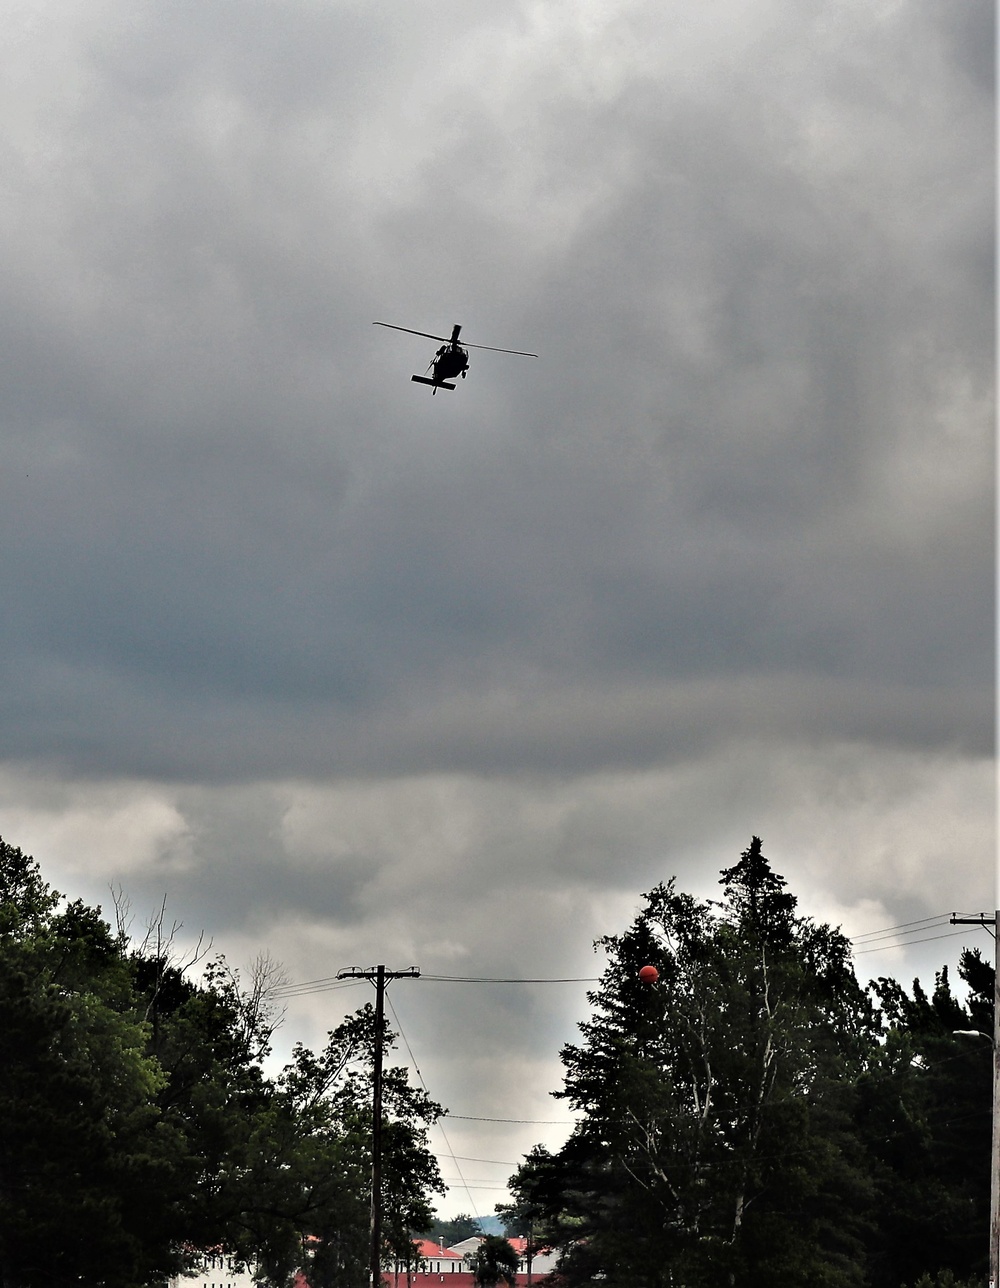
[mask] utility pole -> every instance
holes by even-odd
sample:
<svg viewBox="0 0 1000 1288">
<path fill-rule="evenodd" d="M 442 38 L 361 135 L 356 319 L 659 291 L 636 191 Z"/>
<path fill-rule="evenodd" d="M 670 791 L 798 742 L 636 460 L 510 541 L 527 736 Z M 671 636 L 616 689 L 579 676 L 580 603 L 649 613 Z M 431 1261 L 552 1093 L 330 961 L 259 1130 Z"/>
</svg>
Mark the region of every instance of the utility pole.
<svg viewBox="0 0 1000 1288">
<path fill-rule="evenodd" d="M 420 972 L 416 966 L 400 971 L 390 971 L 382 964 L 368 968 L 350 967 L 338 971 L 336 979 L 363 978 L 372 981 L 376 986 L 375 1037 L 373 1065 L 372 1164 L 371 1176 L 370 1257 L 371 1288 L 381 1288 L 382 1213 L 381 1190 L 382 1083 L 384 1035 L 384 995 L 388 981 L 398 978 L 419 978 Z"/>
<path fill-rule="evenodd" d="M 990 1208 L 989 1288 L 1000 1288 L 1000 909 L 996 909 L 992 918 L 984 914 L 970 918 L 950 917 L 951 924 L 983 926 L 991 930 L 994 938 L 994 995 L 992 1044 L 993 1052 L 991 1173 Z"/>
</svg>

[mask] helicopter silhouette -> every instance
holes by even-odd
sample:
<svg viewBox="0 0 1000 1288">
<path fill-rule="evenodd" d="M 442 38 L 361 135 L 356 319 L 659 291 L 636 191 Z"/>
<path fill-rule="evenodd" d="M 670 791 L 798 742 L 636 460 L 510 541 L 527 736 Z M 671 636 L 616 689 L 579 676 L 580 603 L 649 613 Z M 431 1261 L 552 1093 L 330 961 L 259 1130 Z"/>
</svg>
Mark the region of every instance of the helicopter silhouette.
<svg viewBox="0 0 1000 1288">
<path fill-rule="evenodd" d="M 445 342 L 433 358 L 427 369 L 432 372 L 432 377 L 413 375 L 411 381 L 432 386 L 434 395 L 439 388 L 454 390 L 457 385 L 447 382 L 460 375 L 463 379 L 467 376 L 469 365 L 468 347 L 522 356 L 537 357 L 537 354 L 466 343 L 466 347 L 459 346 L 458 339 L 462 326 L 455 323 L 450 339 L 440 336 L 382 322 L 374 322 L 373 324 Z"/>
</svg>

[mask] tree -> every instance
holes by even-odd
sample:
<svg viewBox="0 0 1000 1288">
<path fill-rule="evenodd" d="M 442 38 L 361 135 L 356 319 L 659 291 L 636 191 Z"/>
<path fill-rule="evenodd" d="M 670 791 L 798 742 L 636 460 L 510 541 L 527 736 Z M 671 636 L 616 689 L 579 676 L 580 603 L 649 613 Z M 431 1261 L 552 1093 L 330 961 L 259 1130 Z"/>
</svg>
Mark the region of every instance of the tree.
<svg viewBox="0 0 1000 1288">
<path fill-rule="evenodd" d="M 493 1288 L 502 1282 L 514 1288 L 518 1266 L 518 1255 L 508 1240 L 498 1235 L 487 1235 L 468 1259 L 475 1283 L 483 1288 Z"/>
<path fill-rule="evenodd" d="M 369 1005 L 332 1032 L 319 1055 L 297 1046 L 292 1062 L 277 1079 L 262 1071 L 276 1017 L 270 988 L 279 971 L 266 957 L 252 965 L 248 988 L 221 957 L 207 964 L 200 982 L 185 973 L 202 954 L 177 959 L 162 909 L 139 945 L 130 942 L 119 902 L 116 932 L 81 902 L 67 904 L 46 885 L 34 860 L 0 841 L 0 1130 L 0 1284 L 31 1288 L 71 1282 L 82 1288 L 136 1288 L 168 1278 L 192 1261 L 191 1249 L 221 1246 L 258 1267 L 260 1281 L 283 1288 L 303 1261 L 303 1238 L 313 1236 L 306 1255 L 314 1288 L 364 1288 L 367 1267 L 374 1014 Z M 404 1069 L 391 1069 L 384 1077 L 384 1169 L 390 1255 L 431 1219 L 429 1196 L 443 1187 L 425 1133 L 442 1109 L 408 1084 Z"/>
<path fill-rule="evenodd" d="M 466 1213 L 460 1213 L 450 1220 L 437 1219 L 427 1226 L 424 1233 L 444 1247 L 448 1247 L 472 1237 L 482 1237 L 484 1232 L 478 1218 Z"/>
<path fill-rule="evenodd" d="M 157 1111 L 156 1098 L 164 1082 L 159 1064 L 147 1054 L 148 1029 L 129 1006 L 130 976 L 119 945 L 95 911 L 75 902 L 58 913 L 59 896 L 46 886 L 33 859 L 0 840 L 0 1027 L 5 1054 L 0 1064 L 0 1282 L 26 1288 L 58 1282 L 129 1287 L 170 1273 L 176 1264 L 171 1248 L 147 1238 L 162 1184 L 178 1142 Z"/>
<path fill-rule="evenodd" d="M 564 1097 L 582 1115 L 568 1142 L 556 1156 L 538 1155 L 511 1180 L 516 1193 L 543 1212 L 547 1240 L 563 1248 L 562 1269 L 572 1284 L 603 1277 L 609 1284 L 650 1285 L 821 1285 L 844 1288 L 863 1282 L 869 1184 L 863 1152 L 853 1129 L 853 1089 L 876 1033 L 876 1015 L 852 971 L 847 941 L 839 933 L 797 915 L 796 903 L 754 839 L 735 866 L 722 872 L 723 901 L 700 903 L 671 884 L 656 886 L 628 932 L 598 941 L 610 958 L 599 987 L 589 995 L 594 1017 L 580 1025 L 582 1042 L 563 1048 Z M 638 979 L 644 964 L 656 965 L 660 981 L 651 987 Z"/>
<path fill-rule="evenodd" d="M 525 1258 L 527 1272 L 530 1280 L 535 1252 L 548 1246 L 543 1234 L 546 1209 L 548 1205 L 543 1196 L 547 1176 L 551 1174 L 553 1166 L 552 1154 L 543 1146 L 534 1146 L 526 1157 L 510 1186 L 513 1197 L 511 1204 L 497 1206 L 496 1213 L 503 1224 L 504 1234 L 508 1237 L 520 1237 L 525 1239 Z"/>
<path fill-rule="evenodd" d="M 930 997 L 915 979 L 911 995 L 892 979 L 880 979 L 874 989 L 882 1009 L 883 1037 L 859 1086 L 858 1127 L 870 1157 L 874 1181 L 873 1214 L 880 1236 L 871 1253 L 870 1278 L 875 1288 L 894 1288 L 926 1278 L 985 1280 L 988 1251 L 992 1075 L 991 1041 L 956 1035 L 955 1031 L 978 1031 L 989 1037 L 993 1021 L 993 968 L 973 950 L 960 955 L 959 974 L 969 994 L 964 1004 L 954 995 L 946 968 L 939 972 Z"/>
<path fill-rule="evenodd" d="M 304 1268 L 313 1288 L 360 1288 L 366 1281 L 368 1258 L 368 1218 L 370 1197 L 372 1076 L 375 1033 L 375 1011 L 369 1003 L 330 1034 L 326 1048 L 317 1056 L 300 1045 L 278 1083 L 290 1135 L 286 1147 L 289 1163 L 285 1182 L 297 1196 L 297 1227 L 314 1236 L 307 1249 Z M 385 1261 L 412 1257 L 412 1237 L 431 1222 L 430 1194 L 444 1190 L 437 1162 L 427 1143 L 427 1129 L 444 1111 L 421 1090 L 410 1086 L 405 1068 L 389 1068 L 383 1072 L 382 1186 L 384 1209 Z M 383 1035 L 383 1050 L 391 1050 L 395 1036 L 386 1025 Z"/>
</svg>

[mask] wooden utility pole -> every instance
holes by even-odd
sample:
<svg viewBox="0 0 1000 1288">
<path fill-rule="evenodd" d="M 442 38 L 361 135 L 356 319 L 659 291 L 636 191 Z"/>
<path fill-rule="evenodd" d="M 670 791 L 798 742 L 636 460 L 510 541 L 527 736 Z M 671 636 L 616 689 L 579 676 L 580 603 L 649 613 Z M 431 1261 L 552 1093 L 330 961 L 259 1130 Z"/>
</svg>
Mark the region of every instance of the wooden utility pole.
<svg viewBox="0 0 1000 1288">
<path fill-rule="evenodd" d="M 381 1288 L 382 1217 L 381 1182 L 382 1090 L 384 1034 L 384 993 L 389 980 L 399 978 L 419 978 L 420 972 L 416 966 L 400 971 L 390 971 L 382 964 L 368 968 L 351 967 L 338 971 L 337 979 L 364 978 L 373 982 L 376 988 L 375 1033 L 373 1060 L 372 1162 L 371 1177 L 370 1254 L 371 1288 Z"/>
<path fill-rule="evenodd" d="M 990 918 L 984 914 L 971 918 L 951 917 L 951 924 L 984 926 L 990 929 L 994 937 L 994 994 L 992 1043 L 993 1051 L 991 1179 L 990 1206 L 989 1288 L 1000 1288 L 1000 908 Z"/>
</svg>

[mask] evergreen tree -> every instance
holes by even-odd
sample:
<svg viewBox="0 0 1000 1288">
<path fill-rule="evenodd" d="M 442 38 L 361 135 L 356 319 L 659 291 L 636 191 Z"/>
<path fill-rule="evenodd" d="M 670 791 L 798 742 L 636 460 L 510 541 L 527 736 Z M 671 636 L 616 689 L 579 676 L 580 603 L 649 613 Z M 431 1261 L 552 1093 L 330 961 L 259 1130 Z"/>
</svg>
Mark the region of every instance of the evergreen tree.
<svg viewBox="0 0 1000 1288">
<path fill-rule="evenodd" d="M 583 1115 L 565 1147 L 554 1157 L 537 1156 L 512 1182 L 517 1194 L 543 1209 L 549 1238 L 564 1248 L 563 1269 L 571 1283 L 601 1278 L 613 1285 L 718 1285 L 848 1288 L 863 1282 L 869 1185 L 862 1151 L 853 1128 L 853 1090 L 874 1038 L 876 1017 L 851 968 L 848 943 L 839 933 L 797 915 L 796 904 L 754 840 L 736 865 L 722 873 L 724 896 L 719 904 L 700 903 L 668 883 L 654 888 L 628 932 L 598 941 L 610 958 L 599 987 L 589 995 L 594 1017 L 580 1025 L 582 1042 L 564 1048 L 565 1084 L 559 1093 Z M 645 985 L 637 974 L 646 963 L 658 967 L 659 982 Z"/>
<path fill-rule="evenodd" d="M 969 993 L 965 1003 L 953 994 L 947 969 L 940 971 L 930 997 L 915 979 L 911 995 L 892 979 L 880 979 L 874 988 L 882 1009 L 884 1036 L 859 1087 L 858 1127 L 872 1161 L 875 1189 L 873 1216 L 880 1234 L 872 1249 L 870 1276 L 874 1288 L 892 1288 L 917 1282 L 922 1276 L 985 1280 L 988 1253 L 992 1081 L 993 969 L 974 950 L 960 955 L 959 974 Z M 969 1031 L 983 1033 L 983 1039 L 963 1035 Z"/>
</svg>

